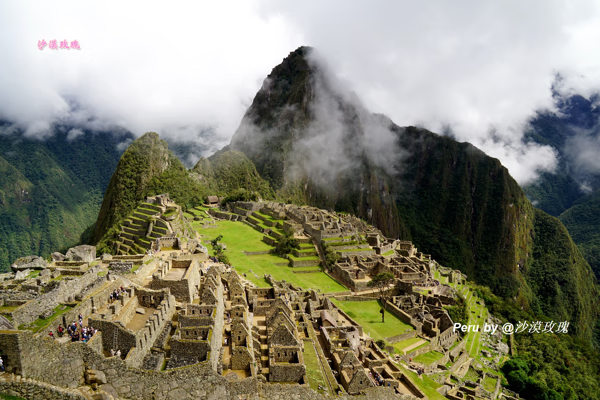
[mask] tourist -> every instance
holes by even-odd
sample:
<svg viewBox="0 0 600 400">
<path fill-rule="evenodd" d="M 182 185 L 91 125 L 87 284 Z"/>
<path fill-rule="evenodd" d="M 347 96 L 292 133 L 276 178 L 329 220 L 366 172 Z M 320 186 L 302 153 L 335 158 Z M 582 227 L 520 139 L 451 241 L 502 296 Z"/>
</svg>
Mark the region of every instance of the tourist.
<svg viewBox="0 0 600 400">
<path fill-rule="evenodd" d="M 121 357 L 121 352 L 122 351 L 118 350 L 117 349 L 116 356 Z"/>
<path fill-rule="evenodd" d="M 49 332 L 49 336 L 53 338 L 54 338 L 54 335 L 52 330 Z"/>
<path fill-rule="evenodd" d="M 110 350 L 111 356 L 113 356 L 114 358 L 115 354 L 115 350 L 113 349 Z"/>
<path fill-rule="evenodd" d="M 60 323 L 57 329 L 58 335 L 60 337 L 62 337 L 64 333 L 64 329 Z"/>
<path fill-rule="evenodd" d="M 3 363 L 3 360 L 1 356 L 0 357 L 0 368 L 3 373 L 5 370 Z"/>
</svg>

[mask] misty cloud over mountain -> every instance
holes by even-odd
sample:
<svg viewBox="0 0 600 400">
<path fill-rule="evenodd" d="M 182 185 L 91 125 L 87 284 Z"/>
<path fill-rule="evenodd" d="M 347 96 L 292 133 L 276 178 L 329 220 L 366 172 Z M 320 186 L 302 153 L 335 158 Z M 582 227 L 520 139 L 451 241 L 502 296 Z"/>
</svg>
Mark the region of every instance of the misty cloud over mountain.
<svg viewBox="0 0 600 400">
<path fill-rule="evenodd" d="M 119 5 L 119 14 L 101 4 L 64 3 L 60 6 L 45 4 L 3 3 L 0 7 L 2 65 L 0 69 L 0 118 L 15 123 L 27 136 L 41 138 L 51 135 L 55 122 L 74 127 L 71 139 L 76 140 L 78 129 L 98 130 L 125 129 L 138 136 L 147 131 L 156 131 L 171 142 L 193 143 L 182 153 L 188 166 L 201 155 L 208 155 L 227 143 L 271 67 L 300 45 L 310 45 L 318 49 L 336 75 L 354 92 L 370 112 L 385 114 L 397 124 L 422 126 L 436 132 L 450 132 L 459 141 L 469 141 L 490 155 L 499 158 L 522 185 L 535 180 L 541 171 L 552 171 L 557 165 L 556 153 L 550 147 L 523 140 L 523 133 L 536 110 L 555 110 L 551 88 L 558 71 L 563 78 L 560 92 L 590 95 L 600 88 L 600 30 L 598 5 L 592 1 L 551 1 L 486 3 L 474 1 L 450 2 L 301 2 L 250 1 L 231 5 L 168 5 L 158 2 L 130 2 Z M 82 50 L 38 50 L 37 43 L 39 39 L 79 40 Z M 392 149 L 385 140 L 368 140 L 365 144 L 380 146 L 371 153 L 383 157 L 381 165 L 385 165 L 385 152 Z M 336 141 L 334 119 L 313 128 L 333 131 L 330 145 Z M 583 140 L 572 143 L 591 151 L 596 142 Z M 582 165 L 595 166 L 582 150 Z M 138 18 L 141 7 L 145 18 Z"/>
</svg>

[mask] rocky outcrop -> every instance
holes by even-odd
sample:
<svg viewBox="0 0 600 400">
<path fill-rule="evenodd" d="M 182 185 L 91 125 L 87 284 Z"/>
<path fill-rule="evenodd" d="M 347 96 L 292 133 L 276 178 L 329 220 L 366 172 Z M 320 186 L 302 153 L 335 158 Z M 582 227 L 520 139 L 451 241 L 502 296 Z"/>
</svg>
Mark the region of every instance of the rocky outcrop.
<svg viewBox="0 0 600 400">
<path fill-rule="evenodd" d="M 59 252 L 53 252 L 51 256 L 54 262 L 55 261 L 64 261 L 66 256 Z"/>
<path fill-rule="evenodd" d="M 65 260 L 70 261 L 79 261 L 91 263 L 96 259 L 96 247 L 88 245 L 77 246 L 69 249 L 65 257 Z"/>
<path fill-rule="evenodd" d="M 22 257 L 16 260 L 11 267 L 14 272 L 29 269 L 34 270 L 40 270 L 46 268 L 47 262 L 41 257 L 32 255 L 30 256 Z"/>
</svg>

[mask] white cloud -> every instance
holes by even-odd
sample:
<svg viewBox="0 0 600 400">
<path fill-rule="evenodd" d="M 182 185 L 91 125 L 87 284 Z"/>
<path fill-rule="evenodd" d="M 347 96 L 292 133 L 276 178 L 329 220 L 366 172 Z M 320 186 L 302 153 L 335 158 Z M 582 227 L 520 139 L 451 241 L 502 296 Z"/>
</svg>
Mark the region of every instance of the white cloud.
<svg viewBox="0 0 600 400">
<path fill-rule="evenodd" d="M 469 141 L 491 155 L 499 158 L 522 184 L 535 178 L 540 170 L 552 170 L 556 160 L 551 149 L 522 142 L 523 125 L 537 108 L 552 108 L 550 87 L 557 72 L 565 77 L 564 91 L 575 90 L 586 95 L 600 87 L 600 16 L 597 3 L 590 1 L 547 0 L 490 2 L 474 1 L 326 1 L 250 1 L 230 2 L 175 2 L 142 1 L 87 3 L 69 1 L 0 3 L 0 117 L 14 121 L 30 136 L 43 137 L 51 134 L 51 122 L 63 122 L 90 129 L 122 127 L 138 135 L 150 130 L 176 138 L 200 140 L 198 133 L 210 128 L 212 149 L 227 143 L 267 73 L 300 44 L 315 46 L 344 81 L 348 81 L 369 110 L 386 114 L 399 125 L 420 125 L 438 132 L 449 126 L 458 140 Z M 79 40 L 82 50 L 37 50 L 37 41 L 42 39 Z"/>
<path fill-rule="evenodd" d="M 69 142 L 74 140 L 78 137 L 84 134 L 84 132 L 80 129 L 72 129 L 68 132 L 66 140 L 69 141 Z"/>
</svg>

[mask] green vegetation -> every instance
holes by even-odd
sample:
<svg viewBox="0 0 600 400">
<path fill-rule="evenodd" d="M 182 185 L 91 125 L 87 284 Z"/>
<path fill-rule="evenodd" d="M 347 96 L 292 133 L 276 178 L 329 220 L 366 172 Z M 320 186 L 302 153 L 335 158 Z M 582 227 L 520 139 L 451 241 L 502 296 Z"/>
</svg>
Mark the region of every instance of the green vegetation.
<svg viewBox="0 0 600 400">
<path fill-rule="evenodd" d="M 380 301 L 382 302 L 383 306 L 381 310 L 382 322 L 385 320 L 385 314 L 387 303 L 388 297 L 386 289 L 394 282 L 395 278 L 393 274 L 389 272 L 381 272 L 372 278 L 367 284 L 368 287 L 375 288 L 379 290 L 380 294 Z"/>
<path fill-rule="evenodd" d="M 536 334 L 522 333 L 514 335 L 516 351 L 520 358 L 528 363 L 529 368 L 514 368 L 513 364 L 507 365 L 506 370 L 518 369 L 522 371 L 517 373 L 525 384 L 522 389 L 526 389 L 526 383 L 530 381 L 536 381 L 532 387 L 536 387 L 542 382 L 540 392 L 545 393 L 551 389 L 557 392 L 565 399 L 587 399 L 596 400 L 600 399 L 600 353 L 590 343 L 565 334 Z M 483 299 L 491 312 L 516 325 L 520 321 L 531 321 L 535 320 L 550 321 L 547 317 L 536 317 L 532 310 L 523 310 L 517 307 L 513 303 L 492 294 L 489 288 L 480 286 L 474 286 L 474 292 Z"/>
<path fill-rule="evenodd" d="M 222 239 L 223 237 L 224 236 L 220 235 L 215 238 L 216 239 L 211 240 L 211 244 L 213 251 L 213 253 L 219 261 L 220 262 L 228 265 L 230 264 L 228 256 L 225 254 L 223 246 L 219 243 Z"/>
<path fill-rule="evenodd" d="M 54 313 L 49 317 L 45 319 L 39 318 L 35 321 L 27 325 L 22 325 L 17 328 L 23 330 L 27 329 L 35 333 L 39 332 L 41 330 L 51 324 L 59 317 L 69 311 L 74 307 L 70 306 L 64 305 L 60 305 L 54 308 Z"/>
<path fill-rule="evenodd" d="M 304 352 L 303 354 L 306 367 L 306 372 L 308 379 L 310 387 L 314 390 L 318 390 L 319 385 L 323 387 L 327 387 L 327 384 L 323 375 L 317 353 L 312 342 L 306 341 L 304 344 Z"/>
<path fill-rule="evenodd" d="M 274 192 L 266 181 L 261 178 L 252 162 L 248 159 L 244 153 L 236 151 L 229 151 L 225 148 L 211 156 L 209 159 L 201 158 L 191 171 L 190 175 L 204 184 L 212 195 L 213 194 L 226 197 L 225 203 L 232 201 L 248 201 L 257 200 L 259 196 L 264 199 L 274 199 Z"/>
<path fill-rule="evenodd" d="M 383 339 L 404 333 L 413 330 L 411 326 L 405 323 L 394 315 L 390 314 L 385 322 L 381 322 L 381 302 L 377 300 L 356 302 L 352 301 L 342 301 L 335 299 L 332 301 L 358 323 L 363 326 L 363 331 L 371 336 L 374 340 Z"/>
<path fill-rule="evenodd" d="M 414 337 L 395 343 L 394 346 L 398 351 L 399 349 L 399 353 L 403 353 L 405 348 L 407 348 L 413 345 L 422 341 L 423 340 L 419 337 Z"/>
<path fill-rule="evenodd" d="M 413 361 L 427 365 L 430 365 L 439 360 L 444 356 L 444 354 L 436 351 L 429 351 L 431 352 L 424 353 L 419 355 L 414 358 L 413 357 Z"/>
<path fill-rule="evenodd" d="M 118 223 L 122 220 L 148 196 L 169 193 L 170 198 L 184 209 L 190 208 L 203 203 L 207 195 L 207 187 L 192 178 L 185 167 L 168 149 L 167 143 L 159 138 L 156 133 L 149 132 L 134 141 L 123 154 L 106 190 L 94 232 L 91 239 L 92 243 L 97 243 L 115 234 L 119 228 Z"/>
<path fill-rule="evenodd" d="M 491 376 L 487 375 L 483 381 L 483 388 L 491 393 L 494 393 L 497 381 L 497 378 L 495 378 Z"/>
<path fill-rule="evenodd" d="M 575 321 L 577 329 L 574 333 L 589 341 L 598 317 L 595 305 L 600 301 L 595 282 L 588 275 L 589 268 L 575 249 L 566 233 L 552 236 L 558 248 L 563 248 L 575 262 L 567 263 L 565 256 L 555 257 L 536 251 L 549 245 L 544 236 L 532 234 L 549 221 L 545 216 L 535 211 L 519 186 L 497 159 L 491 158 L 468 143 L 460 143 L 447 136 L 440 136 L 426 130 L 413 127 L 400 128 L 384 117 L 372 116 L 374 122 L 380 122 L 398 136 L 398 147 L 412 149 L 402 160 L 402 176 L 392 175 L 364 160 L 345 173 L 337 174 L 335 182 L 328 185 L 320 185 L 299 173 L 296 180 L 284 180 L 284 166 L 304 163 L 302 155 L 291 152 L 300 132 L 304 132 L 313 117 L 303 105 L 311 102 L 308 88 L 326 78 L 306 60 L 309 48 L 301 47 L 292 53 L 269 73 L 270 86 L 257 93 L 245 117 L 248 123 L 241 126 L 232 139 L 230 149 L 244 151 L 262 177 L 269 181 L 280 197 L 316 207 L 353 214 L 378 228 L 387 236 L 410 240 L 444 266 L 463 271 L 471 280 L 489 286 L 495 294 L 513 301 L 516 307 L 542 313 L 542 303 L 548 309 L 557 306 L 557 312 L 551 315 Z M 354 105 L 342 102 L 340 119 L 348 134 L 343 139 L 354 149 L 361 145 L 354 141 L 355 135 L 366 134 L 364 124 L 357 123 Z M 324 95 L 339 99 L 340 95 L 328 86 Z M 327 268 L 335 261 L 325 248 Z M 356 159 L 356 153 L 346 152 L 348 159 Z M 537 280 L 543 275 L 543 287 Z M 246 129 L 249 124 L 259 129 Z M 587 255 L 593 251 L 586 247 Z M 560 223 L 554 219 L 551 225 Z"/>
<path fill-rule="evenodd" d="M 244 201 L 244 202 L 251 201 L 256 201 L 259 199 L 259 195 L 255 192 L 249 191 L 243 188 L 240 188 L 235 190 L 230 194 L 225 197 L 222 202 L 222 205 L 225 205 L 231 202 Z"/>
<path fill-rule="evenodd" d="M 241 274 L 246 274 L 246 278 L 260 287 L 270 287 L 269 283 L 264 280 L 264 274 L 271 274 L 274 279 L 282 280 L 303 288 L 319 288 L 323 293 L 347 291 L 347 289 L 323 272 L 297 274 L 293 272 L 303 269 L 287 267 L 287 260 L 274 254 L 246 255 L 242 252 L 254 252 L 269 251 L 274 248 L 262 241 L 263 234 L 243 223 L 230 221 L 219 221 L 216 228 L 204 228 L 197 222 L 193 224 L 195 229 L 204 236 L 203 240 L 210 239 L 223 235 L 222 242 L 227 245 L 226 253 L 232 266 Z"/>
<path fill-rule="evenodd" d="M 26 400 L 23 398 L 19 397 L 0 393 L 0 399 L 3 400 Z"/>
<path fill-rule="evenodd" d="M 598 288 L 596 279 L 589 266 L 571 239 L 565 227 L 555 218 L 548 215 L 539 209 L 535 211 L 535 239 L 532 255 L 532 260 L 526 264 L 524 274 L 531 288 L 534 298 L 531 302 L 531 308 L 536 315 L 543 315 L 559 321 L 570 321 L 572 332 L 582 338 L 591 341 L 594 324 L 598 317 L 598 308 L 590 299 L 598 299 Z"/>
<path fill-rule="evenodd" d="M 459 293 L 457 303 L 453 306 L 447 306 L 445 307 L 448 313 L 452 320 L 456 323 L 467 324 L 469 317 L 465 300 Z"/>
<path fill-rule="evenodd" d="M 291 253 L 295 249 L 300 249 L 299 241 L 293 237 L 293 233 L 285 231 L 283 235 L 279 238 L 275 247 L 273 251 L 276 254 L 280 256 L 284 256 Z"/>
<path fill-rule="evenodd" d="M 576 201 L 574 205 L 558 217 L 568 230 L 574 242 L 577 244 L 583 255 L 589 263 L 597 278 L 600 278 L 600 188 L 594 192 Z"/>
<path fill-rule="evenodd" d="M 325 254 L 324 253 L 326 265 L 325 267 L 330 271 L 338 260 L 339 260 L 340 256 L 326 241 L 323 241 L 322 247 Z"/>
<path fill-rule="evenodd" d="M 447 400 L 447 398 L 438 393 L 437 389 L 442 386 L 436 382 L 429 377 L 425 375 L 423 375 L 420 377 L 415 373 L 407 368 L 402 364 L 396 364 L 399 366 L 403 373 L 407 375 L 416 386 L 424 392 L 427 397 L 431 400 Z"/>
<path fill-rule="evenodd" d="M 71 141 L 66 140 L 70 128 L 60 126 L 53 130 L 54 136 L 42 140 L 24 138 L 20 131 L 0 135 L 0 272 L 8 271 L 10 263 L 19 257 L 33 254 L 45 257 L 56 251 L 65 252 L 67 248 L 78 244 L 87 228 L 95 222 L 109 178 L 118 162 L 119 152 L 116 147 L 118 142 L 125 140 L 127 136 L 115 137 L 109 132 L 87 132 Z"/>
</svg>

